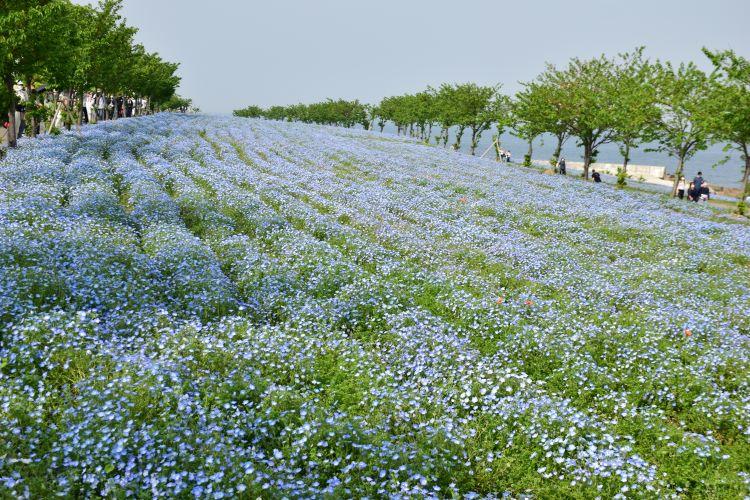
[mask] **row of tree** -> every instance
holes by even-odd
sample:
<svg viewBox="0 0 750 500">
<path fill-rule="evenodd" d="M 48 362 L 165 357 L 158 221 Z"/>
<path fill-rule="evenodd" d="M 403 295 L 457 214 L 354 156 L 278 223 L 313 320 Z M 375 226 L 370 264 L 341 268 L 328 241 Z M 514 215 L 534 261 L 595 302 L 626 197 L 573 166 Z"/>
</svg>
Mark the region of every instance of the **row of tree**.
<svg viewBox="0 0 750 500">
<path fill-rule="evenodd" d="M 356 125 L 360 125 L 367 129 L 370 125 L 370 107 L 361 103 L 357 100 L 349 101 L 341 99 L 337 100 L 329 99 L 323 102 L 308 104 L 298 104 L 286 106 L 272 106 L 266 109 L 253 105 L 246 108 L 233 111 L 235 116 L 254 118 L 260 117 L 277 120 L 298 121 L 309 123 L 315 123 L 340 126 L 350 128 Z"/>
<path fill-rule="evenodd" d="M 641 47 L 631 53 L 621 54 L 614 58 L 572 59 L 566 67 L 548 66 L 535 80 L 521 84 L 523 88 L 512 97 L 502 93 L 500 86 L 482 86 L 472 83 L 443 85 L 414 94 L 386 97 L 376 106 L 364 105 L 355 100 L 357 120 L 347 120 L 336 111 L 335 101 L 311 105 L 275 106 L 266 110 L 253 106 L 235 112 L 236 115 L 343 125 L 362 124 L 367 130 L 375 123 L 382 130 L 388 121 L 396 125 L 397 131 L 430 141 L 434 127 L 440 127 L 434 141 L 447 147 L 450 129 L 455 132 L 454 148 L 458 149 L 465 134 L 470 133 L 470 152 L 474 155 L 482 134 L 494 127 L 496 154 L 500 148 L 499 140 L 506 128 L 529 144 L 523 163 L 531 164 L 533 140 L 545 133 L 556 137 L 556 150 L 550 161 L 555 166 L 563 146 L 572 137 L 583 150 L 583 175 L 586 179 L 601 146 L 608 143 L 618 144 L 623 158 L 620 180 L 625 181 L 631 150 L 643 144 L 674 157 L 677 162 L 674 187 L 675 192 L 686 162 L 697 152 L 714 143 L 723 143 L 739 152 L 744 161 L 743 183 L 745 196 L 750 195 L 750 62 L 731 51 L 717 52 L 703 51 L 715 67 L 709 75 L 692 63 L 676 65 L 666 62 L 647 60 Z M 320 107 L 328 109 L 330 113 L 306 112 Z"/>
<path fill-rule="evenodd" d="M 559 69 L 551 65 L 533 81 L 525 84 L 512 103 L 511 122 L 518 135 L 531 144 L 534 138 L 546 132 L 557 137 L 555 160 L 566 140 L 572 136 L 583 149 L 584 176 L 588 178 L 589 167 L 596 159 L 599 148 L 606 143 L 618 143 L 623 159 L 622 173 L 626 175 L 631 151 L 642 144 L 649 143 L 652 150 L 664 152 L 676 159 L 674 194 L 687 161 L 698 151 L 705 149 L 712 143 L 724 143 L 740 152 L 745 164 L 742 179 L 745 195 L 749 194 L 750 164 L 748 149 L 750 142 L 750 74 L 748 62 L 731 51 L 717 52 L 703 51 L 714 65 L 714 71 L 708 75 L 692 63 L 675 65 L 658 61 L 652 62 L 644 58 L 642 49 L 610 59 L 603 56 L 588 60 L 573 59 L 566 68 Z"/>
<path fill-rule="evenodd" d="M 75 115 L 80 125 L 85 93 L 96 92 L 109 96 L 119 96 L 147 100 L 151 109 L 158 109 L 163 104 L 185 107 L 185 100 L 175 99 L 175 91 L 181 79 L 175 74 L 179 64 L 164 61 L 158 54 L 149 52 L 134 40 L 137 29 L 127 25 L 120 14 L 122 0 L 102 0 L 97 7 L 73 4 L 70 0 L 0 0 L 0 91 L 0 105 L 7 109 L 10 125 L 8 129 L 8 145 L 16 147 L 16 109 L 23 104 L 32 121 L 43 118 L 45 109 L 40 100 L 44 99 L 44 93 L 35 91 L 36 87 L 42 83 L 46 92 L 55 91 L 55 95 L 66 94 L 67 112 Z M 20 84 L 25 88 L 28 101 L 21 103 L 15 88 Z"/>
</svg>

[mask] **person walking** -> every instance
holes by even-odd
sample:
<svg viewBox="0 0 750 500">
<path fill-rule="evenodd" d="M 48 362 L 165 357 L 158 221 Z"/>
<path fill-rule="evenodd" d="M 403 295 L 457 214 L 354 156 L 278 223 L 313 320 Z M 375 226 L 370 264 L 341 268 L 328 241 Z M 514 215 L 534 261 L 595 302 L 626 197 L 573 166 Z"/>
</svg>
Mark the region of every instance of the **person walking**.
<svg viewBox="0 0 750 500">
<path fill-rule="evenodd" d="M 558 170 L 561 175 L 566 175 L 566 160 L 562 156 L 558 162 Z"/>
<path fill-rule="evenodd" d="M 677 195 L 680 200 L 684 199 L 686 192 L 686 180 L 684 176 L 681 176 L 677 186 Z"/>
<path fill-rule="evenodd" d="M 600 183 L 602 182 L 601 177 L 599 172 L 598 172 L 594 169 L 592 169 L 592 178 L 595 183 Z"/>
</svg>

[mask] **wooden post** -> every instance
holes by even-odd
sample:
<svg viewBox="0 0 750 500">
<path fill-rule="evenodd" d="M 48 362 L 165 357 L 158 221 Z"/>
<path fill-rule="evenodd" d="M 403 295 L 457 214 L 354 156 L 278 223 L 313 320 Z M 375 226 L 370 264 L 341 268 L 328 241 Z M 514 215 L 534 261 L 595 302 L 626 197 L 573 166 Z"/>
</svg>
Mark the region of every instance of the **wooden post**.
<svg viewBox="0 0 750 500">
<path fill-rule="evenodd" d="M 497 145 L 497 140 L 495 139 L 491 145 L 485 150 L 479 158 L 483 158 L 489 151 L 491 149 Z"/>
</svg>

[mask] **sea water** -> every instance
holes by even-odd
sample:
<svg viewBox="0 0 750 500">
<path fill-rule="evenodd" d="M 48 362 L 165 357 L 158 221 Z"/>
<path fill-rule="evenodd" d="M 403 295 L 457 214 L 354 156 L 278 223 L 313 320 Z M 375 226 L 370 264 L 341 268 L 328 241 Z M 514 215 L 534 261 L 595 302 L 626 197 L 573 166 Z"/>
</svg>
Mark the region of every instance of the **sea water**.
<svg viewBox="0 0 750 500">
<path fill-rule="evenodd" d="M 703 177 L 712 185 L 740 188 L 744 164 L 737 150 L 724 151 L 724 144 L 715 144 L 702 151 L 698 151 L 686 164 L 685 177 L 690 179 L 699 171 L 703 171 Z M 630 151 L 630 164 L 665 166 L 667 173 L 674 173 L 677 166 L 677 159 L 661 152 L 649 151 L 658 145 L 649 144 Z M 511 151 L 513 161 L 520 162 L 528 150 L 528 143 L 506 131 L 501 138 L 501 147 Z M 546 134 L 536 139 L 533 144 L 533 159 L 548 160 L 552 155 L 556 146 L 556 140 L 554 136 Z M 621 163 L 623 159 L 617 144 L 608 143 L 600 146 L 597 161 L 607 163 Z M 563 147 L 562 154 L 568 161 L 583 161 L 583 148 L 579 147 L 575 138 L 569 138 Z M 483 134 L 476 151 L 476 155 L 480 155 L 491 145 L 494 129 L 490 129 Z M 467 129 L 462 138 L 461 151 L 469 152 L 471 137 Z M 431 143 L 435 144 L 435 136 L 439 135 L 440 127 L 433 127 Z M 383 132 L 396 133 L 396 127 L 388 123 Z M 455 130 L 451 130 L 449 145 L 454 142 Z M 494 158 L 494 148 L 487 153 L 489 158 Z M 728 156 L 728 161 L 721 163 Z"/>
</svg>

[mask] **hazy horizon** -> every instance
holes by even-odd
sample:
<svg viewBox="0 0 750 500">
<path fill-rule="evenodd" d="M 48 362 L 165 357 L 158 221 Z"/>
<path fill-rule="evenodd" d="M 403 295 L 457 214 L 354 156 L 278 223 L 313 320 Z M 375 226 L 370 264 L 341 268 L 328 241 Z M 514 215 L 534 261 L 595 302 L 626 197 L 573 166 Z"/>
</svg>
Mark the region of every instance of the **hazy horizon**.
<svg viewBox="0 0 750 500">
<path fill-rule="evenodd" d="M 458 3 L 441 0 L 420 0 L 404 3 L 387 0 L 368 5 L 344 0 L 251 2 L 235 0 L 216 0 L 208 4 L 194 0 L 124 0 L 123 14 L 131 25 L 140 29 L 136 40 L 171 61 L 180 62 L 181 93 L 206 112 L 227 113 L 250 104 L 267 105 L 317 101 L 333 96 L 375 103 L 385 96 L 417 91 L 444 82 L 472 81 L 482 84 L 501 84 L 508 94 L 518 90 L 518 82 L 532 79 L 544 69 L 545 62 L 564 64 L 572 57 L 590 57 L 604 53 L 612 55 L 644 45 L 649 57 L 676 61 L 694 61 L 707 70 L 709 66 L 700 47 L 731 49 L 750 56 L 750 34 L 745 25 L 750 9 L 745 0 L 717 0 L 709 10 L 700 1 L 654 1 L 572 0 L 568 2 L 493 2 L 481 0 Z"/>
</svg>

